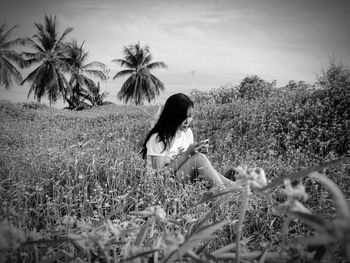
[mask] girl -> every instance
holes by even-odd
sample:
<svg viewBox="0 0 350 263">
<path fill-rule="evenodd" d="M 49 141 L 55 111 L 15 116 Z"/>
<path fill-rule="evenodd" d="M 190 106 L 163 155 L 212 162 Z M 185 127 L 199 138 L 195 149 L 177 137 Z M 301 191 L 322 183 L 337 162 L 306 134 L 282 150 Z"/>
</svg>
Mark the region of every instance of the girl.
<svg viewBox="0 0 350 263">
<path fill-rule="evenodd" d="M 179 93 L 169 97 L 166 102 L 158 120 L 147 136 L 143 145 L 142 156 L 146 161 L 148 166 L 154 169 L 160 169 L 165 168 L 173 170 L 180 181 L 193 179 L 197 176 L 202 179 L 207 180 L 210 184 L 221 188 L 226 187 L 238 187 L 236 183 L 223 176 L 215 170 L 204 153 L 200 153 L 205 151 L 209 146 L 207 141 L 203 141 L 198 143 L 194 142 L 192 131 L 189 126 L 193 118 L 193 101 L 185 94 Z"/>
</svg>

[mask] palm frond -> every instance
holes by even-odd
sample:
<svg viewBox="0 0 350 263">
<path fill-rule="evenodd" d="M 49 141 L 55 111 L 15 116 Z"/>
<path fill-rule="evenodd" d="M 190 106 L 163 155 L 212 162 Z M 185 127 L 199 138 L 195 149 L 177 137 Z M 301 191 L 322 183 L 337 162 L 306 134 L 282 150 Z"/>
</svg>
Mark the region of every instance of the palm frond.
<svg viewBox="0 0 350 263">
<path fill-rule="evenodd" d="M 131 68 L 135 68 L 135 65 L 131 63 L 131 62 L 124 59 L 115 59 L 111 61 L 113 62 L 120 65 L 121 67 L 125 67 L 131 69 Z"/>
<path fill-rule="evenodd" d="M 28 45 L 30 42 L 25 38 L 19 38 L 3 43 L 0 42 L 1 43 L 0 47 L 3 49 L 7 49 L 20 45 L 25 46 L 23 45 Z"/>
<path fill-rule="evenodd" d="M 154 62 L 152 63 L 147 65 L 146 67 L 150 70 L 158 68 L 161 68 L 168 69 L 168 66 L 163 62 Z"/>
<path fill-rule="evenodd" d="M 26 38 L 26 40 L 28 43 L 29 46 L 30 44 L 32 48 L 38 52 L 40 52 L 44 53 L 46 51 L 43 48 L 32 39 L 28 38 Z"/>
<path fill-rule="evenodd" d="M 31 81 L 30 89 L 28 93 L 27 97 L 28 99 L 30 95 L 33 91 L 34 93 L 34 99 L 37 99 L 38 102 L 40 102 L 42 96 L 44 96 L 46 92 L 46 87 L 47 83 L 45 83 L 45 73 L 46 65 L 41 65 L 38 67 L 28 75 L 26 79 L 23 80 L 21 84 L 22 84 L 29 80 Z"/>
<path fill-rule="evenodd" d="M 83 76 L 83 80 L 84 84 L 88 89 L 88 90 L 92 91 L 90 90 L 96 89 L 96 85 L 94 81 L 86 76 Z"/>
<path fill-rule="evenodd" d="M 126 61 L 127 61 L 134 66 L 134 67 L 138 65 L 138 60 L 136 55 L 134 51 L 133 53 L 133 46 L 128 46 L 130 47 L 124 47 L 123 52 L 122 52 Z"/>
<path fill-rule="evenodd" d="M 4 85 L 7 90 L 12 84 L 12 79 L 14 79 L 16 83 L 20 83 L 22 81 L 22 77 L 21 74 L 12 63 L 5 58 L 2 58 L 0 61 L 0 85 Z"/>
<path fill-rule="evenodd" d="M 153 59 L 153 58 L 152 54 L 148 54 L 148 55 L 144 57 L 142 64 L 142 65 L 146 65 L 150 64 Z"/>
<path fill-rule="evenodd" d="M 25 66 L 26 62 L 24 58 L 19 54 L 16 52 L 12 50 L 3 50 L 1 53 L 2 57 L 3 57 L 9 60 L 14 62 L 20 66 L 22 69 Z"/>
<path fill-rule="evenodd" d="M 117 95 L 117 97 L 121 100 L 122 100 L 126 103 L 128 103 L 129 99 L 132 98 L 132 97 L 134 93 L 133 88 L 136 81 L 136 79 L 135 75 L 132 75 L 125 81 Z"/>
<path fill-rule="evenodd" d="M 89 75 L 96 77 L 102 80 L 105 80 L 106 78 L 105 74 L 101 71 L 100 70 L 96 70 L 92 69 L 93 70 L 85 70 L 83 71 Z"/>
<path fill-rule="evenodd" d="M 59 46 L 58 45 L 62 44 L 62 42 L 68 34 L 72 31 L 73 31 L 73 28 L 69 27 L 71 28 L 67 28 L 63 33 L 61 36 L 56 42 L 53 47 L 54 50 L 57 50 L 55 49 Z"/>
<path fill-rule="evenodd" d="M 39 65 L 38 67 L 34 69 L 31 73 L 27 74 L 29 75 L 24 79 L 23 80 L 20 84 L 21 85 L 22 85 L 26 82 L 34 82 L 32 81 L 36 78 L 35 77 L 41 69 L 43 67 L 45 67 L 45 65 Z"/>
<path fill-rule="evenodd" d="M 114 75 L 113 79 L 120 78 L 118 77 L 123 77 L 127 75 L 134 74 L 135 72 L 135 70 L 127 69 L 129 70 L 124 70 L 120 71 Z"/>
<path fill-rule="evenodd" d="M 25 64 L 26 62 L 26 66 L 29 66 L 33 64 L 33 63 L 37 63 L 41 61 L 45 60 L 47 54 L 39 52 L 35 53 L 31 53 L 23 52 L 22 55 L 27 58 Z"/>
<path fill-rule="evenodd" d="M 103 63 L 95 61 L 94 61 L 92 62 L 91 62 L 87 64 L 86 64 L 82 67 L 86 70 L 93 68 L 96 68 L 105 69 L 106 67 L 107 66 Z"/>
<path fill-rule="evenodd" d="M 8 38 L 13 30 L 18 27 L 17 25 L 13 26 L 9 29 L 3 34 L 4 30 L 5 32 L 6 24 L 2 24 L 1 28 L 0 29 L 0 44 L 2 45 L 4 41 Z"/>
</svg>

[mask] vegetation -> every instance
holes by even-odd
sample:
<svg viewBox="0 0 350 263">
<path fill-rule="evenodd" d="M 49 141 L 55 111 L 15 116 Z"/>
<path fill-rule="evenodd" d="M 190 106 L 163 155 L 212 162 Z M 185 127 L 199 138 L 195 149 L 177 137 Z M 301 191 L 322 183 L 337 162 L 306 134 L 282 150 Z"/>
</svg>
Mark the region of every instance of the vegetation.
<svg viewBox="0 0 350 263">
<path fill-rule="evenodd" d="M 192 130 L 198 140 L 210 137 L 211 147 L 208 154 L 215 167 L 223 173 L 234 167 L 236 180 L 243 186 L 241 191 L 210 189 L 200 181 L 192 184 L 182 184 L 174 180 L 170 173 L 163 171 L 156 172 L 145 168 L 138 151 L 158 107 L 105 105 L 79 112 L 53 109 L 38 104 L 28 103 L 14 104 L 4 101 L 0 103 L 1 134 L 0 141 L 0 194 L 1 198 L 0 255 L 2 262 L 176 262 L 336 262 L 349 262 L 350 211 L 348 202 L 350 179 L 350 143 L 348 130 L 349 80 L 347 67 L 331 63 L 318 79 L 319 87 L 310 87 L 301 82 L 279 89 L 273 89 L 268 97 L 254 94 L 255 100 L 237 96 L 237 88 L 227 86 L 207 93 L 192 91 L 192 97 L 197 102 Z M 336 109 L 327 109 L 328 105 L 338 105 Z"/>
<path fill-rule="evenodd" d="M 63 39 L 74 29 L 68 27 L 60 37 L 57 30 L 56 17 L 49 16 L 45 16 L 44 24 L 35 23 L 35 26 L 38 32 L 33 37 L 26 39 L 30 42 L 31 46 L 34 50 L 34 52 L 25 52 L 24 55 L 28 58 L 27 61 L 31 66 L 34 63 L 41 63 L 38 67 L 33 70 L 21 83 L 30 82 L 31 84 L 28 96 L 34 92 L 34 96 L 39 102 L 43 96 L 47 94 L 50 102 L 50 107 L 52 102 L 56 102 L 59 96 L 61 95 L 66 98 L 68 84 L 64 74 L 68 72 L 69 66 L 64 59 Z"/>
<path fill-rule="evenodd" d="M 273 83 L 269 83 L 263 80 L 258 76 L 256 75 L 251 75 L 253 76 L 248 76 L 243 79 L 238 87 L 237 93 L 240 98 L 244 98 L 248 100 L 257 99 L 257 98 L 265 96 L 266 97 L 271 93 L 272 89 L 276 87 L 276 82 L 274 81 Z"/>
<path fill-rule="evenodd" d="M 18 26 L 14 26 L 7 30 L 6 29 L 6 25 L 2 24 L 0 28 L 0 86 L 4 86 L 8 90 L 12 84 L 12 80 L 19 84 L 22 80 L 22 75 L 13 63 L 17 64 L 21 69 L 26 65 L 25 61 L 21 55 L 16 51 L 13 48 L 18 45 L 23 45 L 27 42 L 24 39 L 20 38 L 13 40 L 8 39 L 12 31 Z"/>
<path fill-rule="evenodd" d="M 87 63 L 88 53 L 83 48 L 83 43 L 79 46 L 77 41 L 65 42 L 65 38 L 74 28 L 68 28 L 60 35 L 58 30 L 56 17 L 45 15 L 43 24 L 35 23 L 37 32 L 32 38 L 20 39 L 9 41 L 8 38 L 14 27 L 6 31 L 6 26 L 2 25 L 0 29 L 0 84 L 4 85 L 7 89 L 11 87 L 13 78 L 18 84 L 30 83 L 30 89 L 27 97 L 34 93 L 34 98 L 40 103 L 42 96 L 48 96 L 50 104 L 55 103 L 61 96 L 67 102 L 69 109 L 81 109 L 102 104 L 107 94 L 100 92 L 100 85 L 95 83 L 96 79 L 90 78 L 94 76 L 98 80 L 106 80 L 106 66 L 100 62 L 93 62 Z M 127 69 L 118 72 L 114 77 L 115 78 L 131 75 L 125 82 L 118 94 L 118 98 L 126 103 L 133 102 L 137 105 L 143 104 L 146 99 L 149 103 L 165 89 L 164 84 L 149 71 L 158 68 L 168 68 L 164 62 L 152 62 L 152 55 L 148 46 L 141 47 L 140 43 L 123 48 L 124 59 L 116 59 L 112 61 Z M 21 68 L 39 64 L 23 81 L 21 74 L 12 62 L 16 63 Z M 12 49 L 16 44 L 29 45 L 34 51 L 18 53 Z"/>
<path fill-rule="evenodd" d="M 118 72 L 113 78 L 114 79 L 128 75 L 131 75 L 122 86 L 118 94 L 119 99 L 124 100 L 124 102 L 133 101 L 137 105 L 141 105 L 145 99 L 150 102 L 156 98 L 160 93 L 160 91 L 165 89 L 164 84 L 150 72 L 152 69 L 161 68 L 167 68 L 167 65 L 163 62 L 152 62 L 152 55 L 148 46 L 141 47 L 140 43 L 133 45 L 129 45 L 128 47 L 124 47 L 123 51 L 124 59 L 115 59 L 112 61 L 127 69 Z"/>
<path fill-rule="evenodd" d="M 106 78 L 102 70 L 106 67 L 103 63 L 99 62 L 93 62 L 86 64 L 86 61 L 88 57 L 88 53 L 84 51 L 83 46 L 84 42 L 79 46 L 76 41 L 72 41 L 65 46 L 65 54 L 66 60 L 70 66 L 70 70 L 71 76 L 69 82 L 69 88 L 68 92 L 69 94 L 66 99 L 69 105 L 69 109 L 76 109 L 83 104 L 84 100 L 88 100 L 92 106 L 101 105 L 103 102 L 103 97 L 105 97 L 105 92 L 100 96 L 100 87 L 96 85 L 94 81 L 86 75 L 94 76 L 100 79 L 104 79 Z M 88 88 L 84 90 L 84 86 Z"/>
<path fill-rule="evenodd" d="M 28 38 L 27 41 L 35 51 L 23 53 L 26 58 L 27 65 L 31 65 L 39 63 L 41 64 L 31 72 L 21 83 L 29 82 L 31 86 L 28 94 L 28 98 L 34 91 L 34 96 L 39 102 L 43 96 L 48 95 L 50 104 L 56 102 L 61 95 L 64 101 L 68 101 L 68 109 L 81 109 L 87 106 L 89 107 L 102 104 L 101 101 L 106 94 L 100 94 L 100 89 L 93 79 L 89 78 L 86 74 L 102 79 L 106 78 L 102 71 L 105 66 L 102 62 L 93 62 L 86 64 L 88 53 L 83 50 L 83 44 L 79 46 L 75 40 L 68 43 L 64 41 L 65 37 L 74 29 L 70 28 L 66 29 L 60 37 L 57 27 L 56 17 L 49 16 L 45 16 L 44 24 L 35 23 L 37 33 L 32 38 Z M 89 101 L 91 104 L 86 104 L 85 100 Z M 71 77 L 68 82 L 67 75 Z"/>
</svg>

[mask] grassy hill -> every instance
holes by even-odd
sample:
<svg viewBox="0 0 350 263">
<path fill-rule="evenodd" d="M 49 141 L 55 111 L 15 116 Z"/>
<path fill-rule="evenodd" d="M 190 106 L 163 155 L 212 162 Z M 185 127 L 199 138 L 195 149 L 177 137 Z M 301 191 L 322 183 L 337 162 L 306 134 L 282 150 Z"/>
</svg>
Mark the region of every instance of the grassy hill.
<svg viewBox="0 0 350 263">
<path fill-rule="evenodd" d="M 32 262 L 39 261 L 110 262 L 128 258 L 132 262 L 155 262 L 168 259 L 169 263 L 178 255 L 182 255 L 190 261 L 226 261 L 234 256 L 235 242 L 238 234 L 237 225 L 241 230 L 241 257 L 251 262 L 266 250 L 267 262 L 280 262 L 278 258 L 282 256 L 289 262 L 304 262 L 305 258 L 314 256 L 304 246 L 294 240 L 316 234 L 315 229 L 302 220 L 276 213 L 276 209 L 288 199 L 284 194 L 282 185 L 275 186 L 264 194 L 256 191 L 248 196 L 245 192 L 232 192 L 222 195 L 199 182 L 195 184 L 180 184 L 167 173 L 147 170 L 139 154 L 140 146 L 154 119 L 157 108 L 152 106 L 143 107 L 107 105 L 82 111 L 59 110 L 32 103 L 14 103 L 0 101 L 0 132 L 0 191 L 1 199 L 0 256 L 5 262 L 20 261 Z M 348 119 L 330 117 L 325 119 L 326 114 L 331 115 L 322 105 L 310 100 L 311 91 L 279 91 L 267 97 L 254 100 L 236 99 L 228 103 L 219 103 L 218 98 L 227 95 L 227 90 L 217 90 L 210 93 L 193 96 L 197 103 L 192 129 L 197 140 L 209 138 L 211 145 L 208 157 L 222 174 L 230 168 L 238 166 L 264 169 L 269 183 L 311 166 L 316 166 L 346 156 L 349 150 Z M 317 216 L 331 220 L 336 216 L 333 195 L 324 184 L 308 178 L 297 178 L 305 187 L 309 197 L 303 204 Z M 350 194 L 350 165 L 348 160 L 323 169 L 323 173 L 337 184 L 347 199 Z M 341 247 L 334 247 L 328 258 L 343 260 L 345 256 Z M 245 206 L 244 222 L 239 223 L 239 219 Z M 328 124 L 330 118 L 336 120 Z M 281 254 L 276 253 L 283 247 Z"/>
</svg>

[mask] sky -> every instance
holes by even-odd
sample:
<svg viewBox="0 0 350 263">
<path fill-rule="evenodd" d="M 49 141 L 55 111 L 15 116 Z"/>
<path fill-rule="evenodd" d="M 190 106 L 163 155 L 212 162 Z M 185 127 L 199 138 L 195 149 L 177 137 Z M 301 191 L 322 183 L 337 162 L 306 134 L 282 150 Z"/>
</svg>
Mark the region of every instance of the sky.
<svg viewBox="0 0 350 263">
<path fill-rule="evenodd" d="M 79 43 L 85 41 L 84 47 L 89 53 L 89 62 L 96 61 L 104 62 L 110 70 L 110 79 L 104 84 L 111 101 L 116 100 L 116 95 L 125 79 L 111 79 L 121 68 L 111 60 L 122 57 L 122 47 L 139 42 L 143 45 L 148 45 L 155 61 L 164 61 L 168 66 L 168 70 L 157 70 L 153 72 L 165 85 L 166 91 L 162 94 L 163 98 L 175 92 L 187 92 L 193 88 L 206 91 L 230 83 L 237 86 L 243 78 L 250 75 L 257 75 L 267 81 L 277 80 L 277 86 L 283 86 L 290 80 L 302 80 L 310 84 L 314 83 L 317 77 L 333 58 L 346 65 L 350 65 L 350 20 L 347 16 L 350 12 L 350 0 L 296 0 L 292 1 L 286 0 L 125 0 L 0 0 L 0 23 L 5 23 L 9 26 L 19 25 L 12 35 L 13 39 L 19 37 L 32 37 L 35 33 L 34 23 L 43 23 L 45 15 L 56 15 L 61 34 L 67 27 L 74 27 L 73 31 L 67 36 L 66 40 L 76 39 Z M 12 100 L 25 100 L 28 87 L 24 86 L 19 87 L 15 86 L 9 91 L 0 86 L 0 97 Z M 22 71 L 23 78 L 29 73 L 29 69 Z M 193 75 L 189 71 L 196 71 Z"/>
</svg>

